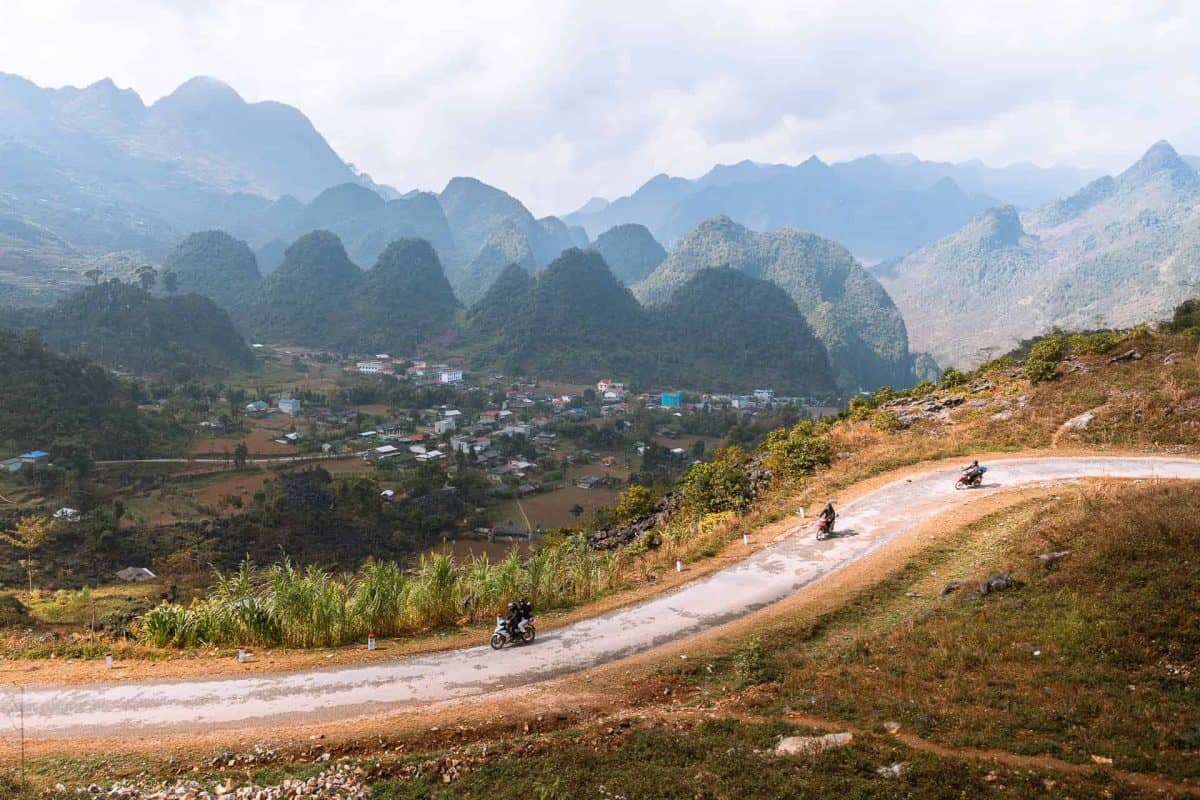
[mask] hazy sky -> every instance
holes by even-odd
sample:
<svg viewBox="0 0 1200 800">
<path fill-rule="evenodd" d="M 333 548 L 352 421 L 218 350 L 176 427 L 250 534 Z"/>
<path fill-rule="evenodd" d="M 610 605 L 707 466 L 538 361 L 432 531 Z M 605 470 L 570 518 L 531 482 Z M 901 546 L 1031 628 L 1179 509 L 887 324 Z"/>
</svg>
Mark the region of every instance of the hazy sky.
<svg viewBox="0 0 1200 800">
<path fill-rule="evenodd" d="M 0 70 L 24 75 L 42 85 L 84 85 L 106 76 L 153 101 L 196 73 L 220 77 L 249 100 L 276 99 L 300 107 L 344 158 L 396 188 L 440 189 L 452 175 L 471 174 L 517 195 L 538 214 L 568 212 L 592 195 L 623 195 L 659 171 L 694 177 L 719 161 L 798 162 L 814 153 L 830 161 L 873 152 L 913 152 L 928 159 L 1063 162 L 1119 170 L 1157 139 L 1168 138 L 1183 152 L 1200 152 L 1200 3 L 1136 2 L 847 2 L 676 2 L 665 0 L 432 2 L 165 0 L 0 0 Z"/>
</svg>

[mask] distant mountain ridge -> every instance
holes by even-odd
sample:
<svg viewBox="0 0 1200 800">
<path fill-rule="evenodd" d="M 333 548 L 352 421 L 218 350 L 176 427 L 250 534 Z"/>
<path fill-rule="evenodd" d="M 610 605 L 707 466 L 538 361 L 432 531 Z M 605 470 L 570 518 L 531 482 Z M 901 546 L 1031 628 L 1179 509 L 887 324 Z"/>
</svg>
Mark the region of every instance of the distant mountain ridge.
<svg viewBox="0 0 1200 800">
<path fill-rule="evenodd" d="M 362 270 L 350 260 L 337 236 L 329 231 L 315 231 L 300 238 L 287 249 L 282 265 L 264 280 L 260 292 L 241 314 L 242 326 L 257 337 L 273 341 L 341 349 L 351 352 L 387 351 L 408 352 L 446 333 L 459 306 L 432 245 L 421 239 L 402 239 L 389 243 L 370 270 Z"/>
<path fill-rule="evenodd" d="M 815 235 L 792 230 L 763 233 L 753 231 L 722 215 L 704 221 L 679 242 L 653 273 L 633 289 L 638 298 L 649 305 L 665 305 L 693 275 L 708 269 L 730 267 L 778 286 L 790 296 L 827 349 L 843 390 L 872 389 L 882 385 L 903 386 L 913 384 L 912 364 L 905 321 L 882 287 L 841 244 Z M 751 314 L 740 324 L 757 325 Z"/>
<path fill-rule="evenodd" d="M 957 228 L 982 210 L 1001 201 L 1033 206 L 1078 187 L 1098 173 L 1066 167 L 1041 168 L 1026 164 L 994 169 L 976 161 L 955 164 L 923 161 L 907 154 L 899 156 L 867 156 L 847 162 L 827 164 L 814 156 L 799 165 L 761 164 L 749 161 L 716 166 L 695 181 L 658 174 L 631 195 L 610 202 L 596 197 L 586 207 L 563 217 L 566 222 L 584 226 L 592 237 L 616 225 L 636 222 L 647 227 L 660 242 L 671 245 L 705 218 L 722 215 L 761 233 L 791 227 L 841 241 L 858 257 L 869 262 L 895 257 Z"/>
<path fill-rule="evenodd" d="M 645 310 L 614 275 L 598 252 L 569 249 L 534 278 L 518 265 L 509 266 L 467 315 L 463 344 L 476 367 L 501 369 L 512 374 L 541 375 L 590 382 L 604 376 L 617 376 L 649 386 L 679 386 L 692 389 L 743 390 L 750 385 L 769 385 L 781 391 L 828 395 L 834 388 L 826 352 L 788 295 L 770 284 L 731 270 L 710 270 L 686 283 L 665 307 Z M 760 317 L 761 325 L 746 325 L 741 321 L 748 313 Z"/>
<path fill-rule="evenodd" d="M 1128 325 L 1166 315 L 1180 302 L 1193 294 L 1200 279 L 1200 174 L 1166 142 L 1159 141 L 1121 175 L 1100 177 L 1069 196 L 1022 214 L 1012 207 L 992 208 L 955 232 L 893 262 L 879 265 L 874 271 L 904 314 L 916 349 L 929 350 L 941 364 L 970 365 L 986 357 L 985 346 L 1004 349 L 1055 326 L 1072 329 Z"/>
</svg>

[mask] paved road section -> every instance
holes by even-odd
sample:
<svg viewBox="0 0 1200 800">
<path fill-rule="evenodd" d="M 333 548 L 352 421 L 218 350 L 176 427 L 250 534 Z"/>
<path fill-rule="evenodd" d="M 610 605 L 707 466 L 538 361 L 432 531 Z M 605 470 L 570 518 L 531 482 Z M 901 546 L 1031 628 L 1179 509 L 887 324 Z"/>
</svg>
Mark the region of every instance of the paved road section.
<svg viewBox="0 0 1200 800">
<path fill-rule="evenodd" d="M 957 492 L 952 487 L 958 471 L 944 467 L 887 484 L 842 508 L 837 538 L 816 542 L 811 522 L 799 522 L 788 534 L 740 563 L 641 604 L 544 633 L 534 645 L 494 652 L 487 646 L 316 671 L 200 680 L 171 680 L 60 687 L 27 687 L 23 699 L 26 736 L 33 738 L 62 738 L 245 727 L 302 719 L 342 718 L 436 701 L 468 697 L 545 680 L 612 661 L 689 636 L 753 612 L 789 596 L 848 563 L 882 547 L 897 536 L 939 514 L 995 492 L 1084 477 L 1200 479 L 1200 461 L 1174 458 L 1050 457 L 990 462 L 985 487 Z M 13 712 L 16 694 L 0 689 L 0 717 Z"/>
</svg>

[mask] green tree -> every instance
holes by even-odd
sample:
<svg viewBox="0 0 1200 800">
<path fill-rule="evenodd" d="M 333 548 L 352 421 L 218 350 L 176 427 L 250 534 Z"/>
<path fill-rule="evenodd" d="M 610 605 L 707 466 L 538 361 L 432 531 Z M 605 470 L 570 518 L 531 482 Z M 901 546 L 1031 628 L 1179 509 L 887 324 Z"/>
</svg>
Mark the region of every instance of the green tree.
<svg viewBox="0 0 1200 800">
<path fill-rule="evenodd" d="M 22 560 L 22 565 L 27 571 L 29 591 L 31 596 L 33 592 L 33 569 L 35 564 L 32 553 L 42 544 L 52 531 L 54 527 L 53 521 L 49 517 L 32 515 L 25 517 L 18 521 L 13 531 L 0 531 L 0 540 L 24 552 L 25 556 Z"/>
<path fill-rule="evenodd" d="M 655 493 L 649 488 L 638 485 L 634 485 L 625 490 L 620 496 L 612 511 L 617 523 L 626 524 L 647 516 L 653 511 L 657 501 Z"/>
<path fill-rule="evenodd" d="M 241 440 L 235 448 L 233 457 L 235 468 L 241 469 L 246 466 L 248 458 L 248 448 L 245 442 Z"/>
<path fill-rule="evenodd" d="M 163 286 L 165 291 L 169 294 L 175 294 L 178 290 L 178 277 L 176 273 L 167 269 L 162 275 Z"/>
<path fill-rule="evenodd" d="M 137 282 L 143 290 L 150 291 L 154 286 L 157 281 L 157 271 L 149 265 L 146 265 L 138 268 L 135 272 L 135 277 Z"/>
</svg>

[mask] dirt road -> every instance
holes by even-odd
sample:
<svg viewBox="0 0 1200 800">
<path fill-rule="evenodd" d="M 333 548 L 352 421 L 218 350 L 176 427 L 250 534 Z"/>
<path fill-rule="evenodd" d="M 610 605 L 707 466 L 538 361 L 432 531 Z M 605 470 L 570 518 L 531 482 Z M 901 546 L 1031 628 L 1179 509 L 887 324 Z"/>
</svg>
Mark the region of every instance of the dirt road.
<svg viewBox="0 0 1200 800">
<path fill-rule="evenodd" d="M 1094 457 L 1030 457 L 990 462 L 985 487 L 958 492 L 952 488 L 957 472 L 944 466 L 887 483 L 842 508 L 836 537 L 819 543 L 811 534 L 811 524 L 799 521 L 774 543 L 737 564 L 647 602 L 546 633 L 534 645 L 494 652 L 485 646 L 384 662 L 299 673 L 204 680 L 174 680 L 61 687 L 26 687 L 23 698 L 25 732 L 31 738 L 105 737 L 130 732 L 209 730 L 274 725 L 291 720 L 335 719 L 476 695 L 534 683 L 609 662 L 734 620 L 791 595 L 850 562 L 889 544 L 895 537 L 940 514 L 997 492 L 1075 478 L 1200 479 L 1200 460 L 1176 458 Z M 14 692 L 0 690 L 0 717 L 13 715 L 18 699 Z"/>
</svg>

